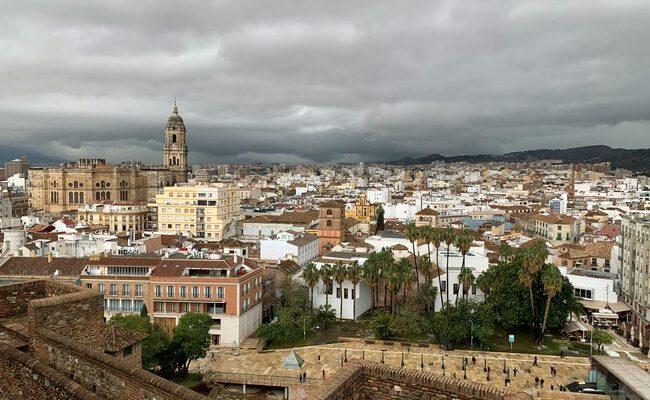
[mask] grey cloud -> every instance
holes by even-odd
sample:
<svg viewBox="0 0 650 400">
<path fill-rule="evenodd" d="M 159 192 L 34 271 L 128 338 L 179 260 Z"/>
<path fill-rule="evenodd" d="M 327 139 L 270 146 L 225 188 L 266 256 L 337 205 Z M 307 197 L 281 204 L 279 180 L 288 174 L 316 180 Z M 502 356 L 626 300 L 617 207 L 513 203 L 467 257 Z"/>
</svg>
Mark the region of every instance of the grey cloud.
<svg viewBox="0 0 650 400">
<path fill-rule="evenodd" d="M 9 2 L 0 0 L 0 48 L 4 49 L 0 64 L 0 137 L 4 142 L 47 149 L 62 157 L 106 157 L 116 162 L 127 157 L 159 162 L 163 127 L 175 96 L 188 127 L 191 162 L 285 161 L 292 162 L 373 161 L 428 154 L 495 153 L 532 148 L 572 146 L 600 143 L 624 147 L 647 147 L 650 112 L 650 47 L 644 45 L 650 37 L 650 4 L 646 1 L 481 1 L 345 2 L 279 1 L 271 3 L 250 1 L 110 1 L 98 3 L 77 0 L 48 5 L 34 1 Z"/>
</svg>

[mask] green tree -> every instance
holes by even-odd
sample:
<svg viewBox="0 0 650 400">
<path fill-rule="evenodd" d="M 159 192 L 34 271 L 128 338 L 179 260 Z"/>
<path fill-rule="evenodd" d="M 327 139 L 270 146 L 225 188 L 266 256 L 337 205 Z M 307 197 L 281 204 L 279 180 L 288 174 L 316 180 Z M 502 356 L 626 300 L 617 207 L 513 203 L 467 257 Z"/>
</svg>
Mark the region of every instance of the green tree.
<svg viewBox="0 0 650 400">
<path fill-rule="evenodd" d="M 370 322 L 370 326 L 373 331 L 376 338 L 382 340 L 387 339 L 391 337 L 393 332 L 392 329 L 392 316 L 383 310 L 379 310 L 381 311 L 377 311 Z"/>
<path fill-rule="evenodd" d="M 546 329 L 547 320 L 552 298 L 556 296 L 561 290 L 563 282 L 563 276 L 557 267 L 552 264 L 545 264 L 542 269 L 541 274 L 541 282 L 547 297 L 546 302 L 543 321 L 540 334 L 543 335 Z"/>
<path fill-rule="evenodd" d="M 447 254 L 446 255 L 446 266 L 447 276 L 449 276 L 449 266 L 450 248 L 451 244 L 455 242 L 455 237 L 453 229 L 449 226 L 443 233 L 442 239 L 446 245 Z M 449 296 L 450 288 L 448 287 L 446 291 L 446 301 L 449 305 Z M 447 285 L 451 287 L 451 283 L 448 278 Z"/>
<path fill-rule="evenodd" d="M 485 297 L 484 302 L 487 302 L 494 280 L 494 271 L 492 268 L 488 268 L 476 278 L 476 284 L 479 289 L 484 293 Z"/>
<path fill-rule="evenodd" d="M 592 334 L 592 338 L 593 342 L 597 344 L 597 350 L 602 350 L 602 345 L 608 345 L 613 343 L 614 339 L 613 335 L 606 330 L 602 329 L 594 329 Z"/>
<path fill-rule="evenodd" d="M 136 315 L 125 315 L 119 314 L 112 317 L 109 323 L 127 329 L 147 334 L 149 335 L 142 341 L 142 365 L 144 369 L 154 372 L 158 371 L 162 359 L 161 354 L 165 352 L 170 342 L 169 338 L 159 326 L 151 323 L 148 317 L 143 317 Z"/>
<path fill-rule="evenodd" d="M 363 277 L 363 271 L 364 273 L 363 267 L 361 267 L 357 261 L 353 261 L 349 266 L 347 270 L 347 277 L 351 282 L 353 286 L 352 294 L 353 306 L 353 320 L 356 321 L 356 299 L 358 291 L 358 286 L 360 282 Z"/>
<path fill-rule="evenodd" d="M 416 281 L 418 292 L 419 290 L 419 272 L 417 260 L 416 245 L 417 240 L 420 239 L 420 232 L 413 221 L 412 223 L 407 224 L 405 230 L 405 234 L 406 238 L 410 241 L 412 245 L 414 265 L 416 274 Z"/>
<path fill-rule="evenodd" d="M 458 343 L 465 342 L 469 339 L 472 333 L 471 328 L 472 324 L 468 321 L 472 321 L 474 328 L 474 337 L 483 342 L 487 341 L 494 333 L 494 324 L 493 311 L 491 305 L 479 303 L 473 299 L 460 299 L 457 305 L 448 304 L 446 308 L 435 314 L 432 319 L 432 329 L 438 340 L 447 339 L 452 342 Z"/>
<path fill-rule="evenodd" d="M 466 255 L 471 247 L 473 240 L 468 231 L 463 230 L 460 234 L 456 236 L 455 241 L 455 245 L 463 257 L 461 267 L 460 275 L 464 276 L 463 277 L 462 281 L 459 276 L 459 283 L 463 284 L 463 293 L 468 289 L 464 284 L 468 281 L 468 276 L 465 272 L 465 267 Z M 460 290 L 456 291 L 456 297 L 455 301 L 457 304 Z"/>
<path fill-rule="evenodd" d="M 328 264 L 324 264 L 319 268 L 320 276 L 320 277 L 323 282 L 325 290 L 326 300 L 326 305 L 330 304 L 329 303 L 329 285 L 332 278 L 333 273 L 333 269 L 332 265 Z"/>
<path fill-rule="evenodd" d="M 333 268 L 333 276 L 338 285 L 340 303 L 339 318 L 342 322 L 342 312 L 344 296 L 343 295 L 343 283 L 347 278 L 347 266 L 340 261 L 337 261 Z"/>
<path fill-rule="evenodd" d="M 439 271 L 439 249 L 443 240 L 443 233 L 440 228 L 431 228 L 431 238 L 432 242 L 436 248 L 436 255 L 435 272 L 438 277 L 438 281 L 439 285 L 438 286 L 440 295 L 441 303 L 441 309 L 444 309 L 445 302 L 443 297 L 442 284 L 442 275 Z"/>
<path fill-rule="evenodd" d="M 310 262 L 305 267 L 303 273 L 303 278 L 310 290 L 310 313 L 313 313 L 314 305 L 313 306 L 314 296 L 314 288 L 318 283 L 320 278 L 320 274 L 315 264 Z"/>
<path fill-rule="evenodd" d="M 317 310 L 315 316 L 315 321 L 317 324 L 321 324 L 327 329 L 330 323 L 333 323 L 336 319 L 336 313 L 331 305 L 321 305 Z"/>
<path fill-rule="evenodd" d="M 376 299 L 378 296 L 378 288 L 380 273 L 380 262 L 378 253 L 370 253 L 366 261 L 363 265 L 363 275 L 369 288 L 371 292 L 371 309 L 374 310 L 376 306 Z"/>
<path fill-rule="evenodd" d="M 191 361 L 205 356 L 210 344 L 210 340 L 209 329 L 212 324 L 212 320 L 209 315 L 200 313 L 187 313 L 180 318 L 173 337 L 172 344 L 177 351 L 177 372 L 186 375 Z"/>
<path fill-rule="evenodd" d="M 469 295 L 469 291 L 476 279 L 470 269 L 464 267 L 461 271 L 458 277 L 459 283 L 462 286 L 463 298 L 467 299 Z"/>
<path fill-rule="evenodd" d="M 140 316 L 143 317 L 148 317 L 148 310 L 146 304 L 143 303 L 143 304 L 140 311 Z"/>
<path fill-rule="evenodd" d="M 376 217 L 377 215 L 376 222 L 376 227 L 377 231 L 383 231 L 384 229 L 384 215 L 385 213 L 383 208 L 381 204 L 380 204 L 376 212 Z"/>
</svg>

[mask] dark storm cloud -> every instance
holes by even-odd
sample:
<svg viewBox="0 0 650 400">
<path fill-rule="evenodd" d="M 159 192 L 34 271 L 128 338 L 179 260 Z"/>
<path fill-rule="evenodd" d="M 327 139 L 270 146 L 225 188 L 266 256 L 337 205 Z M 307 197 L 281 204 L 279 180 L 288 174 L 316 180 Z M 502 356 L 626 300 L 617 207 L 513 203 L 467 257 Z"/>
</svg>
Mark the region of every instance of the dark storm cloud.
<svg viewBox="0 0 650 400">
<path fill-rule="evenodd" d="M 598 143 L 624 147 L 647 147 L 650 130 L 650 23 L 650 1 L 419 1 L 403 2 L 237 1 L 37 2 L 0 2 L 0 48 L 4 52 L 0 60 L 0 137 L 3 142 L 27 146 L 67 158 L 104 157 L 114 161 L 129 159 L 159 160 L 163 128 L 175 96 L 189 131 L 191 162 L 282 161 L 315 162 L 394 159 L 407 155 L 477 153 L 495 153 L 530 148 L 571 146 Z"/>
</svg>

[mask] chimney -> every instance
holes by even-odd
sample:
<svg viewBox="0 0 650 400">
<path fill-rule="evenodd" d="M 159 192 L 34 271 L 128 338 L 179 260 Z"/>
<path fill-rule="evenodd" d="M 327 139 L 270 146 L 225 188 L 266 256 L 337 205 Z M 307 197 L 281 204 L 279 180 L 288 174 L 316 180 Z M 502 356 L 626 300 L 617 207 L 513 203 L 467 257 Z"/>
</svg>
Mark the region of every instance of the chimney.
<svg viewBox="0 0 650 400">
<path fill-rule="evenodd" d="M 53 260 L 53 255 L 50 251 L 50 253 L 48 253 L 48 263 L 51 263 Z"/>
<path fill-rule="evenodd" d="M 239 264 L 238 255 L 235 251 L 234 256 L 234 261 L 237 265 L 238 262 Z"/>
</svg>

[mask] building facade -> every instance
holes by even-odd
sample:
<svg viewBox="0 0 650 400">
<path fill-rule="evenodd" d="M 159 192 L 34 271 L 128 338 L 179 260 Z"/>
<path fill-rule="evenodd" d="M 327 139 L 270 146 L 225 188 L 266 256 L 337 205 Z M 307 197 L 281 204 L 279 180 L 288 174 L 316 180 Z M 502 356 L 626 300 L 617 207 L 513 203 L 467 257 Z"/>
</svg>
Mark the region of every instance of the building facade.
<svg viewBox="0 0 650 400">
<path fill-rule="evenodd" d="M 165 187 L 162 193 L 156 195 L 155 203 L 150 205 L 157 210 L 157 222 L 158 232 L 165 234 L 181 234 L 188 236 L 205 239 L 209 241 L 218 241 L 236 235 L 237 222 L 241 219 L 239 190 L 236 186 L 224 183 L 214 183 L 197 185 L 180 184 L 172 187 Z"/>
<path fill-rule="evenodd" d="M 622 251 L 622 261 L 620 267 L 620 297 L 632 310 L 632 328 L 633 338 L 647 348 L 650 344 L 650 277 L 649 273 L 650 265 L 650 212 L 641 212 L 623 216 L 621 231 Z"/>
<path fill-rule="evenodd" d="M 117 233 L 133 232 L 140 233 L 144 231 L 148 210 L 146 203 L 126 202 L 108 202 L 103 203 L 87 204 L 78 209 L 78 220 L 80 224 L 95 225 L 107 225 L 110 232 Z"/>
<path fill-rule="evenodd" d="M 82 159 L 73 163 L 67 163 L 57 167 L 33 168 L 29 170 L 29 205 L 32 209 L 54 214 L 76 210 L 87 203 L 106 201 L 125 201 L 146 202 L 153 199 L 162 187 L 187 181 L 187 155 L 186 132 L 183 121 L 175 107 L 165 127 L 165 142 L 163 146 L 163 166 L 147 165 L 136 162 L 126 162 L 114 166 L 106 163 L 105 159 Z"/>
<path fill-rule="evenodd" d="M 332 200 L 320 204 L 319 209 L 319 225 L 318 229 L 319 245 L 319 254 L 324 255 L 330 252 L 332 248 L 341 242 L 345 234 L 344 220 L 345 216 L 345 206 L 344 202 Z"/>
</svg>

